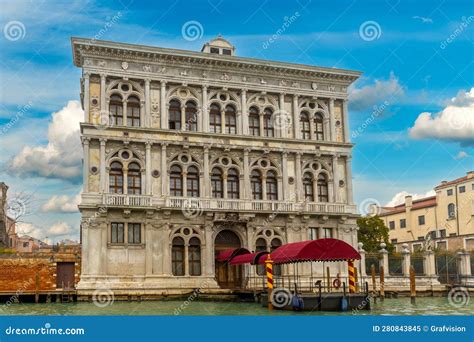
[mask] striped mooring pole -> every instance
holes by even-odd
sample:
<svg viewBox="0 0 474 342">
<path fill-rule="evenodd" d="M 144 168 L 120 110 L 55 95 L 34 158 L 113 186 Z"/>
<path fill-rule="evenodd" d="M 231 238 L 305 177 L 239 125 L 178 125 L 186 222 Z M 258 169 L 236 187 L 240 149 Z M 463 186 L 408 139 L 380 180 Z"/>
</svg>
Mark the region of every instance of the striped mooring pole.
<svg viewBox="0 0 474 342">
<path fill-rule="evenodd" d="M 355 281 L 355 272 L 353 260 L 348 260 L 348 265 L 349 283 L 349 293 L 354 293 L 356 292 Z"/>
<path fill-rule="evenodd" d="M 265 262 L 266 268 L 267 287 L 268 295 L 268 309 L 273 311 L 273 307 L 271 299 L 272 295 L 273 285 L 273 270 L 272 272 L 273 264 L 270 254 L 268 254 Z"/>
</svg>

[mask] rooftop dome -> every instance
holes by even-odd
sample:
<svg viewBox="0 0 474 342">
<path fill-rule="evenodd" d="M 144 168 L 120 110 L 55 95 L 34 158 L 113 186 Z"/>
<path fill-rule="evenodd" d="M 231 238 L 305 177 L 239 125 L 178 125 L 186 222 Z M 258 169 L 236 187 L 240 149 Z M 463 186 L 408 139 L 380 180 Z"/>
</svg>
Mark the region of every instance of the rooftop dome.
<svg viewBox="0 0 474 342">
<path fill-rule="evenodd" d="M 204 44 L 201 50 L 203 52 L 207 53 L 211 53 L 223 55 L 228 55 L 233 56 L 235 53 L 235 46 L 234 46 L 220 35 L 218 35 L 218 36 L 207 43 Z"/>
</svg>

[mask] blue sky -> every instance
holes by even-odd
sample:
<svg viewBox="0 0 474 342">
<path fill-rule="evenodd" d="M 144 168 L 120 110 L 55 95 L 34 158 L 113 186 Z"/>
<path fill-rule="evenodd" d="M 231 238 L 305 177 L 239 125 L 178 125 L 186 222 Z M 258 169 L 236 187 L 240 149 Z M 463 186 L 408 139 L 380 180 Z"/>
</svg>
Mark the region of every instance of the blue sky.
<svg viewBox="0 0 474 342">
<path fill-rule="evenodd" d="M 78 238 L 79 215 L 74 209 L 81 186 L 81 156 L 77 122 L 81 115 L 76 103 L 79 99 L 80 70 L 72 65 L 70 37 L 75 36 L 166 47 L 199 50 L 204 43 L 220 33 L 235 45 L 240 56 L 359 70 L 364 74 L 350 90 L 351 129 L 354 143 L 353 168 L 355 199 L 358 204 L 374 201 L 383 205 L 403 197 L 404 192 L 420 195 L 426 194 L 442 180 L 460 177 L 473 168 L 474 120 L 474 28 L 474 6 L 472 1 L 408 1 L 404 0 L 374 1 L 245 1 L 206 0 L 202 1 L 54 1 L 6 0 L 0 6 L 1 43 L 0 74 L 0 180 L 9 184 L 12 195 L 24 192 L 33 193 L 33 199 L 25 206 L 20 232 L 55 241 L 68 237 Z M 193 41 L 183 38 L 182 27 L 189 21 L 197 21 L 202 28 Z M 281 34 L 276 34 L 288 20 L 292 21 Z M 265 44 L 276 33 L 275 42 Z"/>
</svg>

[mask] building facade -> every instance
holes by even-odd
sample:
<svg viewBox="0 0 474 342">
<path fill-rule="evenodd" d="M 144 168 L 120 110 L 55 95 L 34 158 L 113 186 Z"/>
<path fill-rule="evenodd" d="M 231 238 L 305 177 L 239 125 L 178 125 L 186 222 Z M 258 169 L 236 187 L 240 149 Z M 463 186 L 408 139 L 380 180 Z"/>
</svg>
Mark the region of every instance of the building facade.
<svg viewBox="0 0 474 342">
<path fill-rule="evenodd" d="M 243 247 L 249 250 L 271 250 L 285 243 L 323 237 L 339 238 L 357 246 L 356 209 L 353 203 L 351 167 L 351 144 L 349 140 L 347 89 L 359 76 L 359 72 L 236 57 L 234 46 L 219 36 L 197 52 L 76 38 L 72 39 L 74 64 L 82 69 L 81 92 L 84 114 L 81 130 L 84 153 L 84 185 L 81 203 L 82 272 L 79 290 L 86 294 L 104 285 L 116 292 L 173 293 L 204 286 L 210 291 L 245 286 L 245 267 L 232 267 L 215 261 L 216 254 L 225 249 Z"/>
<path fill-rule="evenodd" d="M 413 252 L 424 248 L 454 251 L 464 250 L 469 251 L 474 251 L 474 223 L 472 219 L 474 212 L 474 172 L 470 171 L 463 177 L 450 181 L 444 181 L 434 188 L 437 195 L 420 199 L 413 200 L 411 196 L 407 196 L 404 203 L 394 207 L 383 207 L 378 209 L 379 215 L 384 221 L 389 230 L 390 240 L 400 249 L 402 243 L 408 243 Z"/>
</svg>

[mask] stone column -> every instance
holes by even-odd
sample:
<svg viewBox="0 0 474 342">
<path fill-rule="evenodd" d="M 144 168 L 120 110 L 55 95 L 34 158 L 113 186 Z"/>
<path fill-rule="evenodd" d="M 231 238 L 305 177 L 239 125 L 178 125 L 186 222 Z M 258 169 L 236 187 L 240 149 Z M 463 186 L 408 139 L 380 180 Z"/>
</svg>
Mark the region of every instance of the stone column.
<svg viewBox="0 0 474 342">
<path fill-rule="evenodd" d="M 185 243 L 184 254 L 184 262 L 185 276 L 189 276 L 189 243 Z"/>
<path fill-rule="evenodd" d="M 101 73 L 100 76 L 100 108 L 101 112 L 100 115 L 104 115 L 107 111 L 106 96 L 106 79 L 107 75 L 105 73 Z"/>
<path fill-rule="evenodd" d="M 161 148 L 161 170 L 162 190 L 162 197 L 166 197 L 168 194 L 168 180 L 167 159 L 167 143 L 162 143 Z"/>
<path fill-rule="evenodd" d="M 367 276 L 366 267 L 366 261 L 365 263 L 366 254 L 365 250 L 363 248 L 363 244 L 364 243 L 360 242 L 358 244 L 358 251 L 361 256 L 359 267 L 359 272 L 361 277 L 365 277 Z"/>
<path fill-rule="evenodd" d="M 382 242 L 380 245 L 381 249 L 380 248 L 379 252 L 382 256 L 382 259 L 381 264 L 384 268 L 384 272 L 386 276 L 389 274 L 389 266 L 388 255 L 388 251 L 384 248 L 386 248 L 386 244 Z"/>
<path fill-rule="evenodd" d="M 353 204 L 353 198 L 352 179 L 352 167 L 351 163 L 352 155 L 351 157 L 350 155 L 346 157 L 346 179 L 347 199 L 347 203 L 351 205 Z"/>
<path fill-rule="evenodd" d="M 329 110 L 330 130 L 330 140 L 332 141 L 336 141 L 335 119 L 334 106 L 334 98 L 330 98 L 329 103 Z"/>
<path fill-rule="evenodd" d="M 204 133 L 209 131 L 209 123 L 208 125 L 209 120 L 208 105 L 207 93 L 208 89 L 207 85 L 202 85 L 202 106 L 201 115 L 202 125 L 201 129 Z"/>
<path fill-rule="evenodd" d="M 84 137 L 82 137 L 83 149 L 84 156 L 83 159 L 83 192 L 85 193 L 89 192 L 89 181 L 88 177 L 89 175 L 89 163 L 90 155 L 89 157 L 90 151 L 89 153 L 90 143 L 90 138 Z"/>
<path fill-rule="evenodd" d="M 471 257 L 470 253 L 463 251 L 461 251 L 457 253 L 457 254 L 459 261 L 458 265 L 459 269 L 458 271 L 460 276 L 463 277 L 471 276 L 471 266 L 470 268 L 471 262 Z"/>
<path fill-rule="evenodd" d="M 243 165 L 244 181 L 244 196 L 243 198 L 247 199 L 251 199 L 252 197 L 251 189 L 250 184 L 250 180 L 249 159 L 249 152 L 252 150 L 249 148 L 245 148 L 244 151 Z"/>
<path fill-rule="evenodd" d="M 289 152 L 286 151 L 282 152 L 282 177 L 283 177 L 282 181 L 283 189 L 282 188 L 283 196 L 283 200 L 289 200 L 294 201 L 294 199 L 289 198 L 290 196 L 289 192 L 288 175 L 288 153 Z"/>
<path fill-rule="evenodd" d="M 348 100 L 343 100 L 343 114 L 342 112 L 343 117 L 344 135 L 344 142 L 349 143 L 350 141 L 349 123 L 349 119 L 348 114 L 349 116 L 348 109 Z"/>
<path fill-rule="evenodd" d="M 410 271 L 411 261 L 410 252 L 408 248 L 408 244 L 407 243 L 403 243 L 402 246 L 402 258 L 403 256 L 402 263 L 402 272 L 403 276 L 409 277 L 410 275 Z"/>
<path fill-rule="evenodd" d="M 203 170 L 204 176 L 203 174 L 204 180 L 204 192 L 205 190 L 204 196 L 209 198 L 211 194 L 210 189 L 210 180 L 209 159 L 209 150 L 210 146 L 205 144 L 204 148 L 203 161 Z"/>
<path fill-rule="evenodd" d="M 242 89 L 241 94 L 241 105 L 242 125 L 242 131 L 241 131 L 243 135 L 248 135 L 249 133 L 249 125 L 248 116 L 247 103 L 247 99 L 246 94 L 247 96 L 247 91 L 246 89 Z"/>
<path fill-rule="evenodd" d="M 167 276 L 171 276 L 172 275 L 171 264 L 171 247 L 172 241 L 170 241 L 169 236 L 169 224 L 165 222 L 160 230 L 160 239 L 162 243 L 162 247 L 161 245 L 163 255 L 162 262 L 163 275 Z"/>
<path fill-rule="evenodd" d="M 425 251 L 424 256 L 424 272 L 426 276 L 436 276 L 435 257 L 435 255 L 433 251 L 429 250 L 430 251 Z"/>
<path fill-rule="evenodd" d="M 263 174 L 262 177 L 261 181 L 262 183 L 262 196 L 263 200 L 269 200 L 267 199 L 267 195 L 266 178 L 266 174 Z"/>
<path fill-rule="evenodd" d="M 100 140 L 99 138 L 100 144 L 100 177 L 100 192 L 103 193 L 107 192 L 105 187 L 106 183 L 106 160 L 105 151 L 106 143 L 107 139 L 102 138 Z"/>
<path fill-rule="evenodd" d="M 259 124 L 260 128 L 259 135 L 260 137 L 264 137 L 265 136 L 264 127 L 264 117 L 263 113 L 260 113 L 259 116 Z"/>
<path fill-rule="evenodd" d="M 299 152 L 297 152 L 295 156 L 295 174 L 296 196 L 296 200 L 298 201 L 302 201 L 302 184 L 301 163 L 301 155 L 303 155 Z"/>
<path fill-rule="evenodd" d="M 151 125 L 151 107 L 150 88 L 150 84 L 151 80 L 149 78 L 145 79 L 145 119 L 141 122 L 141 126 L 144 127 L 150 127 Z"/>
<path fill-rule="evenodd" d="M 152 143 L 148 141 L 145 144 L 146 149 L 145 164 L 145 177 L 146 191 L 146 195 L 151 195 L 152 191 L 151 180 L 151 160 L 152 162 L 151 155 L 151 151 Z"/>
<path fill-rule="evenodd" d="M 338 155 L 334 154 L 332 157 L 333 180 L 334 202 L 338 203 L 340 202 L 339 185 L 338 163 Z"/>
<path fill-rule="evenodd" d="M 293 120 L 294 134 L 294 138 L 296 139 L 300 139 L 300 122 L 299 118 L 298 99 L 298 95 L 294 94 L 293 97 Z"/>
<path fill-rule="evenodd" d="M 161 81 L 160 84 L 161 85 L 160 92 L 160 113 L 161 111 L 160 120 L 160 128 L 163 129 L 167 129 L 168 127 L 168 116 L 166 98 L 166 81 Z"/>
<path fill-rule="evenodd" d="M 89 218 L 87 218 L 82 220 L 80 227 L 82 233 L 81 240 L 82 249 L 81 256 L 81 273 L 84 275 L 89 275 L 89 254 L 88 252 L 90 251 L 89 244 L 89 239 L 88 234 L 89 236 L 90 223 L 88 222 Z"/>
<path fill-rule="evenodd" d="M 127 120 L 127 100 L 125 99 L 123 99 L 123 111 L 122 116 L 123 122 L 123 126 L 127 126 L 128 125 Z"/>
<path fill-rule="evenodd" d="M 206 259 L 205 262 L 204 275 L 209 277 L 213 276 L 215 272 L 214 269 L 214 254 L 213 231 L 213 225 L 211 224 L 206 224 L 205 227 L 205 252 L 204 254 Z"/>
<path fill-rule="evenodd" d="M 184 131 L 189 130 L 189 123 L 186 119 L 185 110 L 185 106 L 183 103 L 181 106 L 181 131 Z"/>
<path fill-rule="evenodd" d="M 104 222 L 100 224 L 100 246 L 101 252 L 99 253 L 100 255 L 100 267 L 99 267 L 101 276 L 102 275 L 106 275 L 107 273 L 107 263 L 108 265 L 107 256 L 107 244 L 109 240 L 108 239 L 108 227 L 109 227 L 107 222 Z"/>
<path fill-rule="evenodd" d="M 84 118 L 84 122 L 87 123 L 89 122 L 89 117 L 90 105 L 89 107 L 90 101 L 90 74 L 89 72 L 85 72 L 83 76 L 84 82 L 84 95 L 83 100 Z"/>
<path fill-rule="evenodd" d="M 145 272 L 147 276 L 153 274 L 153 236 L 152 225 L 149 221 L 144 224 L 145 226 L 145 239 L 144 244 L 145 242 Z"/>
<path fill-rule="evenodd" d="M 314 117 L 310 116 L 309 120 L 310 132 L 310 140 L 316 140 L 315 129 L 316 128 L 315 125 Z"/>
</svg>

